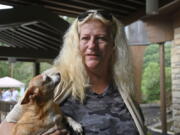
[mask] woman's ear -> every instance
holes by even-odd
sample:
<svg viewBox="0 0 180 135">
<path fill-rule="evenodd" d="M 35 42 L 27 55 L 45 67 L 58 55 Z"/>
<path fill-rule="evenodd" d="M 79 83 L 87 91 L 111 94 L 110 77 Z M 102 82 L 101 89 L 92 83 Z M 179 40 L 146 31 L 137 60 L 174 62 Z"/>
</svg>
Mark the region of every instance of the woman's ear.
<svg viewBox="0 0 180 135">
<path fill-rule="evenodd" d="M 24 96 L 21 102 L 21 104 L 26 104 L 30 102 L 31 100 L 35 100 L 33 99 L 38 95 L 39 91 L 39 89 L 35 87 L 31 87 L 27 89 L 27 91 Z"/>
</svg>

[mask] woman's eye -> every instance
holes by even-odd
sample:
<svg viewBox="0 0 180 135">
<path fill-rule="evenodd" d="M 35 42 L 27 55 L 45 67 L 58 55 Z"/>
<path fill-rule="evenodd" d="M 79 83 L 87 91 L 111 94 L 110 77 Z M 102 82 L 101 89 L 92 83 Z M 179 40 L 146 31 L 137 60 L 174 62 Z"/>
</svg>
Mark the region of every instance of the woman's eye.
<svg viewBox="0 0 180 135">
<path fill-rule="evenodd" d="M 97 40 L 104 41 L 108 40 L 105 38 L 107 37 L 97 37 Z"/>
<path fill-rule="evenodd" d="M 81 40 L 89 40 L 89 37 L 81 37 Z"/>
</svg>

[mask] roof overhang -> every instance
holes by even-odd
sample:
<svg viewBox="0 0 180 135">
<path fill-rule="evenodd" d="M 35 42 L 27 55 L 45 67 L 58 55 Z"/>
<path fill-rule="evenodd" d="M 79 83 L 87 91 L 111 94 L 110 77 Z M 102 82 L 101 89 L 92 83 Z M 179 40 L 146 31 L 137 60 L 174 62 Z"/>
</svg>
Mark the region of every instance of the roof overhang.
<svg viewBox="0 0 180 135">
<path fill-rule="evenodd" d="M 11 9 L 4 10 L 0 11 L 0 40 L 3 44 L 0 47 L 0 57 L 3 59 L 10 57 L 15 57 L 20 59 L 24 58 L 25 59 L 54 59 L 57 55 L 59 51 L 62 44 L 62 38 L 65 32 L 69 26 L 69 23 L 65 21 L 56 15 L 52 13 L 48 10 L 44 8 L 37 6 L 25 6 L 27 7 L 18 6 L 18 7 Z"/>
</svg>

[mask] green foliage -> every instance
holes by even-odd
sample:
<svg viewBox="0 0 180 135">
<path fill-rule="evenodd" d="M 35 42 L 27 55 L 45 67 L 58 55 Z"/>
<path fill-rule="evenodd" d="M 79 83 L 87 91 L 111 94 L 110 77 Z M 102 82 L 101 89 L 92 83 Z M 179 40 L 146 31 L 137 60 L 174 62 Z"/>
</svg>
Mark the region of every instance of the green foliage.
<svg viewBox="0 0 180 135">
<path fill-rule="evenodd" d="M 9 74 L 9 65 L 7 61 L 0 61 L 0 77 L 8 76 Z"/>
<path fill-rule="evenodd" d="M 23 82 L 23 83 L 27 84 L 32 77 L 33 77 L 33 64 L 29 62 L 15 62 L 17 63 L 13 63 L 13 75 L 12 77 Z M 10 63 L 7 61 L 0 61 L 0 77 L 10 76 Z"/>
<path fill-rule="evenodd" d="M 30 80 L 34 75 L 34 66 L 32 62 L 17 62 L 13 63 L 13 78 L 14 78 L 21 81 L 27 85 Z M 10 76 L 10 63 L 7 61 L 0 61 L 0 77 Z M 43 62 L 41 63 L 40 64 L 40 72 L 42 72 L 47 69 L 51 67 L 51 65 L 47 63 Z"/>
<path fill-rule="evenodd" d="M 149 62 L 152 62 L 159 63 L 159 46 L 157 44 L 153 44 L 153 45 L 148 46 L 145 51 L 144 58 L 144 69 L 148 66 Z"/>
<path fill-rule="evenodd" d="M 144 59 L 144 69 L 148 66 L 149 62 L 154 62 L 159 63 L 159 45 L 157 44 L 153 44 L 149 46 L 148 46 L 145 52 Z M 165 65 L 166 67 L 170 67 L 171 65 L 170 59 L 171 55 L 171 44 L 166 44 L 165 47 Z"/>
<path fill-rule="evenodd" d="M 52 64 L 46 62 L 42 62 L 41 65 L 40 73 L 41 71 L 41 73 L 46 70 L 52 67 Z"/>
<path fill-rule="evenodd" d="M 6 44 L 1 42 L 0 41 L 0 46 L 6 46 Z"/>
<path fill-rule="evenodd" d="M 142 89 L 144 96 L 143 96 L 145 101 L 148 100 L 148 101 L 152 101 L 159 98 L 159 75 L 160 73 L 159 64 L 154 62 L 150 62 L 152 63 L 149 63 L 147 67 L 145 69 L 143 75 L 142 85 Z"/>
<path fill-rule="evenodd" d="M 142 84 L 141 88 L 143 93 L 143 101 L 146 102 L 154 102 L 159 100 L 160 92 L 160 73 L 159 56 L 159 46 L 154 44 L 155 45 L 152 45 L 148 46 L 145 52 L 144 61 L 144 68 L 142 80 Z M 165 76 L 166 74 L 165 81 L 165 89 L 168 91 L 172 90 L 171 89 L 171 75 L 170 58 L 170 52 L 171 46 L 172 45 L 169 44 L 165 45 Z"/>
<path fill-rule="evenodd" d="M 29 81 L 33 76 L 33 63 L 29 62 L 17 62 L 15 63 L 14 64 L 14 68 L 13 77 L 17 79 L 18 80 L 22 81 L 23 83 L 27 84 Z"/>
</svg>

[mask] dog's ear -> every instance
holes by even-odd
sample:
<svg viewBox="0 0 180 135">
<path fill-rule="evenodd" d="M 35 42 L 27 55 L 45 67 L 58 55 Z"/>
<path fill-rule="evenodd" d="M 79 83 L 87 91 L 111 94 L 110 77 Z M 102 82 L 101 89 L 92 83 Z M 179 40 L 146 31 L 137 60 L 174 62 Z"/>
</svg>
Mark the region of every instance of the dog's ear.
<svg viewBox="0 0 180 135">
<path fill-rule="evenodd" d="M 39 94 L 39 88 L 33 87 L 31 87 L 27 89 L 27 91 L 24 96 L 21 102 L 21 104 L 26 104 L 35 99 L 35 96 L 36 98 Z"/>
</svg>

